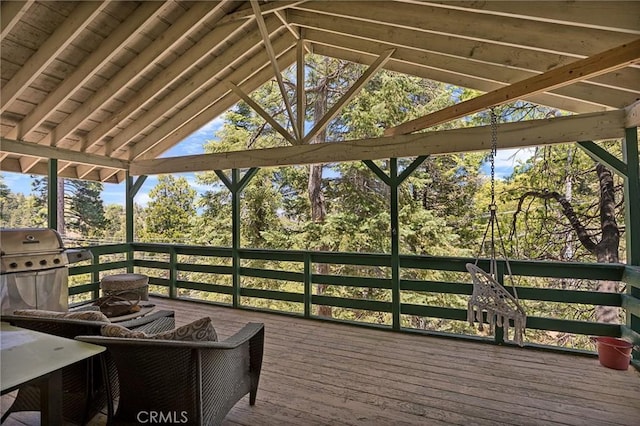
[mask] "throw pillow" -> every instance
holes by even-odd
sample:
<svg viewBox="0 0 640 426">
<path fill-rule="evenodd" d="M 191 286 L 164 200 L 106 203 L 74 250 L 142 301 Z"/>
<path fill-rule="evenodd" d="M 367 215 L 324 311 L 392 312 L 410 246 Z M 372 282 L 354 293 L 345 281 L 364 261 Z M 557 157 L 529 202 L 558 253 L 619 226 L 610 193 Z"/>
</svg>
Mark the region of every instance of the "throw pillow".
<svg viewBox="0 0 640 426">
<path fill-rule="evenodd" d="M 217 334 L 212 324 L 210 317 L 205 317 L 191 323 L 169 331 L 159 333 L 154 335 L 148 336 L 151 339 L 187 341 L 217 341 Z"/>
<path fill-rule="evenodd" d="M 99 322 L 110 323 L 109 319 L 100 311 L 89 311 L 65 312 L 32 309 L 28 310 L 18 310 L 14 311 L 14 315 L 18 316 L 46 318 L 74 319 L 81 320 Z"/>
<path fill-rule="evenodd" d="M 123 326 L 116 324 L 109 324 L 101 327 L 101 335 L 108 337 L 131 338 L 146 338 L 147 336 L 145 333 L 137 331 L 131 330 Z"/>
</svg>

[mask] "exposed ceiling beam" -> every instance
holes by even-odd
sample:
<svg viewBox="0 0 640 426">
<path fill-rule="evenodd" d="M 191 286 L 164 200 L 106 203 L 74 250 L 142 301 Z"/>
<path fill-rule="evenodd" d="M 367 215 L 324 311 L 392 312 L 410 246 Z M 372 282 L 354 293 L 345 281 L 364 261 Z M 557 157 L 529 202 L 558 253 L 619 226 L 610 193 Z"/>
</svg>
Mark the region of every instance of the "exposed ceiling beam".
<svg viewBox="0 0 640 426">
<path fill-rule="evenodd" d="M 127 169 L 129 165 L 127 161 L 90 154 L 59 148 L 46 146 L 22 141 L 10 140 L 0 136 L 0 150 L 5 152 L 41 158 L 50 158 L 84 164 L 121 169 Z"/>
<path fill-rule="evenodd" d="M 429 79 L 485 92 L 489 92 L 506 86 L 506 84 L 448 71 L 430 68 L 425 65 L 392 59 L 384 67 L 388 70 Z M 603 106 L 568 97 L 556 95 L 552 93 L 540 93 L 523 97 L 523 100 L 550 107 L 577 113 L 587 113 L 608 110 Z M 351 61 L 358 63 L 368 63 L 367 58 L 374 56 L 332 46 L 327 46 L 317 43 L 312 46 L 318 54 Z M 393 58 L 401 56 L 402 52 L 396 52 Z"/>
<path fill-rule="evenodd" d="M 381 54 L 367 69 L 350 88 L 313 127 L 303 139 L 303 143 L 307 144 L 323 130 L 324 130 L 329 123 L 342 109 L 347 103 L 351 101 L 370 80 L 387 62 L 391 57 L 395 51 L 395 49 L 389 49 Z"/>
<path fill-rule="evenodd" d="M 609 0 L 580 2 L 578 7 L 572 2 L 547 1 L 542 4 L 538 1 L 485 1 L 481 2 L 475 1 L 447 1 L 426 2 L 434 6 L 457 9 L 463 8 L 470 9 L 483 13 L 556 23 L 573 26 L 578 26 L 615 31 L 619 31 L 623 29 L 627 32 L 640 35 L 640 1 L 617 1 Z"/>
<path fill-rule="evenodd" d="M 34 1 L 31 0 L 27 1 L 2 1 L 0 4 L 0 39 L 4 39 L 5 37 L 19 21 L 24 13 L 33 5 Z"/>
<path fill-rule="evenodd" d="M 632 64 L 640 59 L 640 38 L 634 41 L 567 65 L 556 68 L 544 73 L 525 80 L 466 101 L 402 124 L 386 130 L 384 135 L 394 135 L 410 133 L 477 112 L 492 106 L 503 104 L 530 94 L 542 92 L 614 70 Z"/>
<path fill-rule="evenodd" d="M 306 2 L 304 1 L 277 1 L 261 5 L 261 14 L 264 15 L 289 8 Z M 252 6 L 248 5 L 239 10 L 229 14 L 220 21 L 220 24 L 254 17 L 255 15 Z"/>
<path fill-rule="evenodd" d="M 550 68 L 570 63 L 580 58 L 537 50 L 526 49 L 522 47 L 484 42 L 451 35 L 436 34 L 395 27 L 381 23 L 366 22 L 342 17 L 333 17 L 295 10 L 286 13 L 290 23 L 312 30 L 306 34 L 309 39 L 312 34 L 321 35 L 325 41 L 329 39 L 340 40 L 350 40 L 350 45 L 362 44 L 363 51 L 367 45 L 387 43 L 390 47 L 407 48 L 406 52 L 437 54 L 429 58 L 434 61 L 442 65 L 432 64 L 441 67 L 449 62 L 462 64 L 472 73 L 475 69 L 477 73 L 488 64 L 504 72 L 527 71 L 534 73 L 547 72 Z M 611 74 L 594 77 L 589 83 L 619 87 L 635 91 L 640 90 L 640 68 L 626 68 Z M 325 33 L 336 34 L 334 38 Z"/>
<path fill-rule="evenodd" d="M 55 146 L 78 128 L 84 121 L 101 108 L 104 104 L 112 99 L 132 81 L 136 80 L 147 70 L 152 67 L 158 58 L 171 52 L 172 48 L 178 44 L 201 22 L 217 11 L 225 3 L 209 2 L 195 2 L 193 6 L 182 15 L 163 33 L 161 37 L 134 58 L 108 81 L 95 93 L 83 103 L 82 107 L 78 108 L 60 123 L 44 142 Z"/>
<path fill-rule="evenodd" d="M 220 153 L 137 161 L 130 164 L 131 175 L 143 175 L 263 167 L 286 166 L 323 163 L 412 157 L 417 156 L 489 150 L 492 143 L 490 126 L 477 127 L 348 141 L 337 143 L 326 143 Z M 624 133 L 625 110 L 613 111 L 502 124 L 498 125 L 498 148 L 508 148 L 534 146 L 583 140 L 597 140 L 622 137 Z"/>
<path fill-rule="evenodd" d="M 146 138 L 134 147 L 134 152 L 138 145 L 144 143 L 153 147 L 145 152 L 141 149 L 144 155 L 136 157 L 143 159 L 155 158 L 191 134 L 221 115 L 237 102 L 237 97 L 229 91 L 223 91 L 224 84 L 220 84 L 215 89 L 208 92 L 213 103 L 183 126 L 174 128 L 158 143 L 154 143 L 154 139 Z M 242 78 L 241 74 L 246 75 L 246 70 L 239 70 L 228 77 L 236 81 L 242 81 L 240 87 L 247 93 L 251 93 L 274 77 L 268 63 L 268 59 L 264 58 L 263 67 L 248 77 Z M 295 60 L 295 51 L 292 47 L 278 58 L 280 66 L 290 66 Z M 281 37 L 281 41 L 291 43 L 295 42 L 287 32 Z M 278 44 L 277 40 L 274 45 Z"/>
<path fill-rule="evenodd" d="M 628 128 L 636 127 L 640 127 L 640 101 L 638 101 L 633 104 L 629 106 L 625 109 L 626 113 L 625 127 Z"/>
<path fill-rule="evenodd" d="M 242 30 L 251 23 L 247 22 L 232 23 L 216 27 L 156 77 L 139 90 L 139 92 L 117 111 L 107 117 L 93 129 L 89 132 L 85 149 L 91 152 L 95 150 L 95 145 L 118 125 L 144 106 L 167 87 L 175 82 L 193 67 L 196 62 L 229 40 L 238 30 Z M 148 110 L 145 115 L 135 121 L 139 123 L 128 131 L 128 135 L 122 134 L 117 135 L 107 145 L 106 155 L 110 155 L 114 150 L 125 144 L 139 132 L 155 121 L 151 118 L 152 113 Z M 206 74 L 213 68 L 222 68 L 218 60 L 222 58 L 218 58 L 197 73 L 198 77 L 192 76 L 183 86 L 190 86 L 190 91 L 195 91 L 213 77 Z M 175 106 L 176 102 L 169 98 L 164 98 L 161 102 L 149 108 L 157 111 L 161 108 L 158 104 L 166 105 L 164 111 L 157 113 L 160 115 Z M 184 99 L 186 94 L 176 93 L 177 99 Z M 182 93 L 185 89 L 180 89 Z"/>
<path fill-rule="evenodd" d="M 31 170 L 37 165 L 40 160 L 41 159 L 37 157 L 23 156 L 19 158 L 20 168 L 21 173 L 27 173 Z"/>
<path fill-rule="evenodd" d="M 301 143 L 285 129 L 267 112 L 263 108 L 236 85 L 230 82 L 229 81 L 228 85 L 235 94 L 239 97 L 246 103 L 257 113 L 267 121 L 271 126 L 271 127 L 279 133 L 292 145 Z"/>
<path fill-rule="evenodd" d="M 305 43 L 303 39 L 299 39 L 297 42 L 296 51 L 296 117 L 296 124 L 298 128 L 298 134 L 303 135 L 305 131 L 306 113 L 306 99 L 305 82 L 306 78 L 305 67 Z"/>
<path fill-rule="evenodd" d="M 476 78 L 501 85 L 511 84 L 539 74 L 537 73 L 493 64 L 479 63 L 456 57 L 404 48 L 397 48 L 392 60 L 424 66 L 426 68 L 439 71 L 452 77 L 436 80 L 453 84 L 460 84 L 450 80 L 458 76 L 464 81 L 465 77 Z M 636 83 L 635 91 L 620 90 L 604 86 L 596 86 L 583 82 L 578 82 L 571 85 L 557 88 L 540 96 L 544 97 L 553 94 L 590 103 L 599 108 L 591 108 L 591 112 L 601 108 L 611 109 L 620 109 L 637 99 L 640 95 L 640 72 Z M 308 40 L 340 48 L 369 53 L 376 53 L 390 47 L 388 44 L 354 38 L 343 35 L 324 32 L 320 30 L 307 29 L 305 33 Z M 461 86 L 481 90 L 481 89 L 465 83 Z M 543 105 L 551 105 L 547 101 Z"/>
<path fill-rule="evenodd" d="M 18 124 L 6 137 L 10 139 L 23 139 L 38 126 L 63 103 L 68 99 L 89 80 L 107 63 L 118 53 L 120 48 L 127 43 L 150 21 L 155 19 L 155 14 L 164 4 L 159 2 L 148 2 L 142 4 L 107 38 L 61 83 L 43 101 L 39 102 L 35 109 Z"/>
<path fill-rule="evenodd" d="M 302 135 L 298 134 L 296 123 L 289 98 L 282 76 L 280 68 L 279 68 L 276 55 L 271 43 L 269 31 L 268 31 L 263 17 L 260 10 L 260 6 L 257 0 L 250 0 L 252 8 L 254 12 L 259 29 L 262 36 L 266 51 L 270 59 L 271 64 L 273 68 L 275 77 L 277 81 L 287 112 L 291 124 L 295 134 L 295 138 L 298 140 L 302 140 Z"/>
<path fill-rule="evenodd" d="M 16 100 L 26 87 L 30 85 L 51 62 L 84 30 L 87 24 L 94 20 L 97 15 L 110 3 L 106 2 L 79 2 L 77 6 L 68 17 L 26 62 L 21 68 L 0 90 L 0 113 L 5 112 L 7 107 Z"/>
<path fill-rule="evenodd" d="M 564 25 L 547 22 L 538 22 L 505 16 L 487 15 L 479 17 L 477 12 L 470 11 L 452 10 L 414 2 L 403 3 L 401 7 L 389 7 L 387 3 L 378 1 L 358 2 L 340 2 L 338 7 L 335 2 L 314 1 L 295 6 L 296 9 L 312 11 L 330 16 L 338 16 L 410 29 L 419 32 L 433 33 L 508 46 L 519 46 L 524 49 L 530 49 L 577 57 L 586 57 L 633 40 L 638 37 L 633 34 Z"/>
<path fill-rule="evenodd" d="M 122 131 L 114 136 L 106 145 L 104 155 L 110 155 L 119 148 L 127 144 L 155 122 L 160 117 L 193 97 L 193 92 L 203 91 L 205 87 L 220 80 L 221 75 L 234 68 L 235 64 L 242 61 L 244 57 L 252 52 L 259 50 L 255 45 L 259 43 L 261 39 L 259 32 L 255 28 L 253 31 L 243 36 L 235 43 L 228 45 L 224 51 L 215 59 L 194 74 L 187 80 L 173 90 L 172 95 L 166 97 L 148 108 L 148 110 Z M 268 21 L 268 29 L 273 30 L 279 27 L 277 19 L 271 17 Z M 224 26 L 225 28 L 237 25 L 237 23 L 232 23 Z M 145 90 L 145 94 L 151 93 Z M 189 103 L 189 108 L 193 105 Z"/>
</svg>

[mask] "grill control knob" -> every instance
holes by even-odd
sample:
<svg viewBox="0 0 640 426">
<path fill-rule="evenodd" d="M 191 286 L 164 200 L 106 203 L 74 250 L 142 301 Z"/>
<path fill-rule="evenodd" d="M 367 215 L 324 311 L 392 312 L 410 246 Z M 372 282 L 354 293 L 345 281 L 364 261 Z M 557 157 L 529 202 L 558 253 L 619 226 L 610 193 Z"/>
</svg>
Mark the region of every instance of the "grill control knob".
<svg viewBox="0 0 640 426">
<path fill-rule="evenodd" d="M 61 262 L 59 258 L 54 258 L 53 261 L 54 264 L 59 264 Z"/>
<path fill-rule="evenodd" d="M 17 268 L 18 266 L 18 264 L 14 262 L 9 265 L 11 269 L 12 268 Z"/>
<path fill-rule="evenodd" d="M 43 266 L 47 264 L 47 260 L 43 259 L 44 260 L 40 260 L 39 264 Z"/>
<path fill-rule="evenodd" d="M 29 261 L 27 261 L 26 263 L 25 261 L 25 266 L 28 267 L 29 267 L 33 266 L 33 262 Z"/>
</svg>

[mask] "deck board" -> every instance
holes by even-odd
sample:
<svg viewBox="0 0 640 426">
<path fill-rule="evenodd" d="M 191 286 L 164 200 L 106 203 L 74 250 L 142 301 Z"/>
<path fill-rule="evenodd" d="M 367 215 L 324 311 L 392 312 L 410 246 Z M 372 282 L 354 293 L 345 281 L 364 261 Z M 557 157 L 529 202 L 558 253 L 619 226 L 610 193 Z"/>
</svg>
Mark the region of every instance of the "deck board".
<svg viewBox="0 0 640 426">
<path fill-rule="evenodd" d="M 164 299 L 153 299 L 160 308 L 176 310 L 176 323 L 181 325 L 205 316 L 211 317 L 221 339 L 231 335 L 247 322 L 263 322 L 265 326 L 265 356 L 256 406 L 249 408 L 246 397 L 235 406 L 225 421 L 229 425 L 284 424 L 317 424 L 364 425 L 383 424 L 538 425 L 542 424 L 591 425 L 637 425 L 640 417 L 640 373 L 631 368 L 627 371 L 617 371 L 601 367 L 596 358 L 484 344 L 459 340 L 379 330 L 260 312 L 238 310 L 210 305 Z"/>
<path fill-rule="evenodd" d="M 265 352 L 256 406 L 249 406 L 247 396 L 237 403 L 225 419 L 224 426 L 287 425 L 498 425 L 637 425 L 640 418 L 640 373 L 631 367 L 628 371 L 616 371 L 599 366 L 597 358 L 494 345 L 408 333 L 401 333 L 261 312 L 240 310 L 193 302 L 153 298 L 158 308 L 175 310 L 177 325 L 183 325 L 205 316 L 210 316 L 221 340 L 233 334 L 249 321 L 265 323 Z M 18 415 L 9 424 L 23 425 L 38 417 Z M 89 426 L 100 426 L 106 423 L 105 415 L 93 419 Z"/>
</svg>

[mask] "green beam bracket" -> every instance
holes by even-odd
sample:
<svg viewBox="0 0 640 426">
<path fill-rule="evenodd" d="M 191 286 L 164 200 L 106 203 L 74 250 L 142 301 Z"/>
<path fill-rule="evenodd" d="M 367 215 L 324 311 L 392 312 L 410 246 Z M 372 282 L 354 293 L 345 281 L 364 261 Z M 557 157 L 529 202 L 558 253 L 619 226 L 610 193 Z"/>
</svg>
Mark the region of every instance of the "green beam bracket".
<svg viewBox="0 0 640 426">
<path fill-rule="evenodd" d="M 58 174 L 57 176 L 58 163 L 58 159 L 49 159 L 48 164 L 48 206 L 47 204 L 48 212 L 48 227 L 54 229 L 58 228 L 57 202 L 60 195 L 64 196 L 64 194 L 58 194 Z"/>
<path fill-rule="evenodd" d="M 232 182 L 231 181 L 223 171 L 219 170 L 214 170 L 214 172 L 227 188 L 227 189 L 232 190 L 233 186 Z"/>
<path fill-rule="evenodd" d="M 578 146 L 595 161 L 605 165 L 621 176 L 625 177 L 628 173 L 627 166 L 624 161 L 622 161 L 611 154 L 602 147 L 591 141 L 582 141 L 578 142 Z"/>
<path fill-rule="evenodd" d="M 363 160 L 363 163 L 386 184 L 390 186 L 391 186 L 391 178 L 372 161 L 370 160 Z"/>
<path fill-rule="evenodd" d="M 398 177 L 398 185 L 399 185 L 405 181 L 428 157 L 429 156 L 419 156 L 405 169 L 402 172 Z"/>
</svg>

